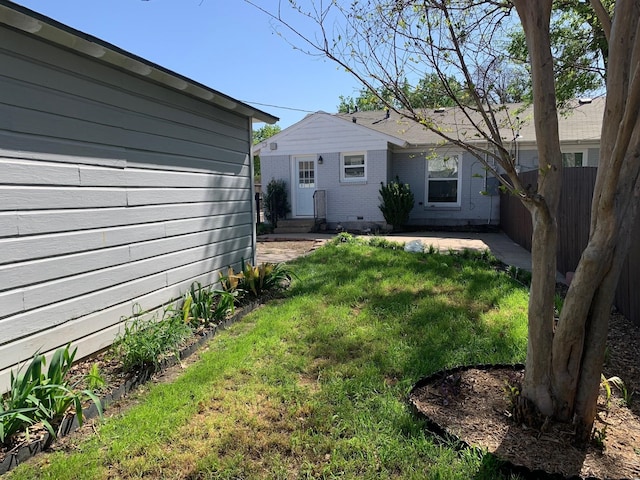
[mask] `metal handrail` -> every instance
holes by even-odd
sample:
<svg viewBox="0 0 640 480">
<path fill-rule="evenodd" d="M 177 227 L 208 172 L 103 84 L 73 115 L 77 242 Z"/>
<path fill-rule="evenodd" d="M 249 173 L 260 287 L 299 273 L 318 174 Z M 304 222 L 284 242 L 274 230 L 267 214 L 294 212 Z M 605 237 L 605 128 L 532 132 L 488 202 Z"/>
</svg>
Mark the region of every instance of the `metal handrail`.
<svg viewBox="0 0 640 480">
<path fill-rule="evenodd" d="M 317 223 L 319 220 L 326 220 L 326 190 L 316 190 L 313 195 L 314 213 L 314 219 Z"/>
</svg>

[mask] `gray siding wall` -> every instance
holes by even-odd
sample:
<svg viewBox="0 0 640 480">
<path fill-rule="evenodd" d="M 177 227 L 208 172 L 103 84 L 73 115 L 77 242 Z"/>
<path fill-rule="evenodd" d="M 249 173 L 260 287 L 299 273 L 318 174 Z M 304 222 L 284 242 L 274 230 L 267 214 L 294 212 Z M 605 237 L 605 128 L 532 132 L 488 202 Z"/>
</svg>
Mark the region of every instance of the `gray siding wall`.
<svg viewBox="0 0 640 480">
<path fill-rule="evenodd" d="M 445 226 L 457 226 L 490 224 L 495 225 L 499 223 L 499 195 L 484 195 L 479 192 L 486 191 L 492 180 L 485 178 L 485 170 L 480 162 L 467 153 L 462 153 L 461 177 L 459 185 L 461 192 L 461 205 L 453 207 L 440 207 L 426 206 L 426 165 L 425 153 L 417 152 L 395 152 L 393 159 L 392 178 L 398 176 L 401 182 L 409 184 L 415 197 L 415 206 L 411 213 L 410 220 L 410 225 Z"/>
<path fill-rule="evenodd" d="M 537 169 L 539 163 L 538 158 L 538 154 L 535 145 L 528 145 L 520 149 L 518 155 L 518 162 L 521 167 L 522 172 L 524 172 Z M 586 152 L 587 156 L 585 166 L 598 167 L 600 150 L 599 147 L 589 146 L 585 146 L 574 144 L 563 145 L 562 144 L 562 149 L 568 151 L 581 150 Z"/>
<path fill-rule="evenodd" d="M 362 183 L 348 183 L 340 182 L 340 152 L 317 152 L 323 159 L 323 165 L 317 165 L 317 189 L 326 191 L 327 213 L 327 222 L 332 228 L 339 223 L 346 228 L 362 228 L 378 226 L 382 227 L 385 223 L 382 214 L 378 208 L 380 183 L 388 181 L 388 155 L 387 150 L 366 151 L 367 159 L 367 181 Z M 286 179 L 289 189 L 289 198 L 291 202 L 291 157 L 286 155 L 261 157 L 261 167 L 263 187 L 263 192 L 271 179 Z"/>
<path fill-rule="evenodd" d="M 79 358 L 108 346 L 121 327 L 121 317 L 130 316 L 135 305 L 150 311 L 180 296 L 192 282 L 216 283 L 219 269 L 252 257 L 254 253 L 250 152 L 250 119 L 112 68 L 0 26 L 0 252 L 0 390 L 7 388 L 9 370 L 38 351 L 47 353 L 71 341 L 78 349 Z"/>
</svg>

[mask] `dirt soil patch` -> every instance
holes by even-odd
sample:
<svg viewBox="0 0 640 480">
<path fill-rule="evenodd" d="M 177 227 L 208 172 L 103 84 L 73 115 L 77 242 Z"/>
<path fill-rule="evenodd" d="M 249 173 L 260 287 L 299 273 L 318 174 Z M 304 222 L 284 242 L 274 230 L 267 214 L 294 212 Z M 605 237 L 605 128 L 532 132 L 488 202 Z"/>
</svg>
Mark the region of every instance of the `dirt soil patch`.
<svg viewBox="0 0 640 480">
<path fill-rule="evenodd" d="M 413 390 L 410 400 L 414 407 L 436 425 L 469 445 L 482 447 L 504 460 L 533 472 L 542 471 L 572 478 L 629 479 L 640 479 L 640 398 L 636 398 L 640 390 L 640 330 L 621 315 L 613 315 L 608 338 L 610 353 L 604 371 L 605 377 L 619 376 L 624 382 L 629 392 L 637 392 L 628 409 L 618 390 L 612 386 L 612 395 L 608 403 L 602 387 L 599 402 L 599 410 L 594 427 L 601 433 L 603 449 L 594 442 L 585 452 L 572 446 L 572 425 L 549 424 L 541 430 L 534 430 L 515 424 L 509 413 L 509 402 L 506 390 L 507 385 L 515 385 L 522 377 L 524 371 L 511 368 L 496 368 L 492 369 L 474 368 L 454 372 L 448 375 L 434 376 L 427 383 Z"/>
<path fill-rule="evenodd" d="M 271 240 L 267 241 L 259 239 L 257 245 L 257 257 L 258 263 L 278 263 L 287 262 L 309 253 L 322 245 L 323 241 L 310 240 L 286 241 Z"/>
</svg>

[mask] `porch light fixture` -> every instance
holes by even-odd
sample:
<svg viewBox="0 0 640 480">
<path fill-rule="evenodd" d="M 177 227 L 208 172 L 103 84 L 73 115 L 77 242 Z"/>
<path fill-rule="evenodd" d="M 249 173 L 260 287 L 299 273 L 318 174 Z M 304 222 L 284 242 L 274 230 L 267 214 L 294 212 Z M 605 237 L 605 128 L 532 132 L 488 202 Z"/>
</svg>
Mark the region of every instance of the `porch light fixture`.
<svg viewBox="0 0 640 480">
<path fill-rule="evenodd" d="M 324 157 L 320 156 L 318 158 L 318 164 L 321 165 L 323 164 L 323 158 Z"/>
</svg>

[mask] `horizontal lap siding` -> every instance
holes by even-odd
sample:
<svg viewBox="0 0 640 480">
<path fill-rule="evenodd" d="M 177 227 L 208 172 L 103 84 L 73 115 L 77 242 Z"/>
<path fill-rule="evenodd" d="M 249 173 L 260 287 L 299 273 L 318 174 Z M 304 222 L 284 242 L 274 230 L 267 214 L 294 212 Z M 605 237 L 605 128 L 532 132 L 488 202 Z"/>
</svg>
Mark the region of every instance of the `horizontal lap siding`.
<svg viewBox="0 0 640 480">
<path fill-rule="evenodd" d="M 458 187 L 460 191 L 460 205 L 452 207 L 434 206 L 427 206 L 427 164 L 429 156 L 433 154 L 434 150 L 429 150 L 418 152 L 394 152 L 392 168 L 392 178 L 398 177 L 402 183 L 408 183 L 415 198 L 415 204 L 410 214 L 409 224 L 414 225 L 445 226 L 458 226 L 492 224 L 497 224 L 499 219 L 500 197 L 494 193 L 487 194 L 494 179 L 488 174 L 482 164 L 469 154 L 446 149 L 434 151 L 438 154 L 462 153 L 461 175 Z"/>
<path fill-rule="evenodd" d="M 135 305 L 151 311 L 182 295 L 193 281 L 216 283 L 220 269 L 253 257 L 251 174 L 249 159 L 249 119 L 66 51 L 0 27 L 0 181 L 0 390 L 7 387 L 9 370 L 38 351 L 49 352 L 72 340 L 82 357 L 109 345 L 118 331 L 121 318 L 130 315 Z"/>
</svg>

